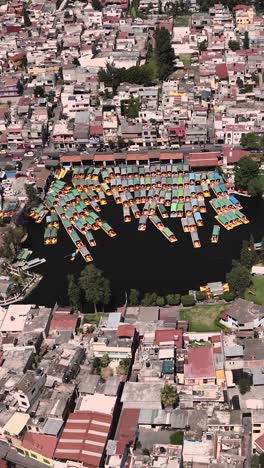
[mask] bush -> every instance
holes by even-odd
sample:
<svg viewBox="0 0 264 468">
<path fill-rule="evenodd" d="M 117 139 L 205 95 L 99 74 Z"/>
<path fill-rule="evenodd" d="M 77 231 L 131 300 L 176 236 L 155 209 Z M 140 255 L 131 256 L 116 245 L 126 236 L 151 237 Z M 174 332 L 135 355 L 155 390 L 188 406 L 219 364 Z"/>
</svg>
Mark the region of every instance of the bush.
<svg viewBox="0 0 264 468">
<path fill-rule="evenodd" d="M 168 305 L 173 306 L 179 305 L 181 300 L 181 298 L 179 294 L 168 294 L 166 297 L 166 301 Z"/>
<path fill-rule="evenodd" d="M 160 296 L 158 296 L 156 301 L 156 305 L 160 307 L 163 307 L 165 303 L 165 301 L 164 297 Z"/>
<path fill-rule="evenodd" d="M 170 436 L 170 443 L 173 445 L 183 445 L 183 432 L 178 431 L 173 433 Z"/>
<path fill-rule="evenodd" d="M 233 301 L 234 300 L 236 296 L 234 292 L 232 291 L 226 291 L 228 292 L 224 292 L 221 296 L 221 298 L 225 300 L 227 302 Z"/>
<path fill-rule="evenodd" d="M 207 299 L 207 295 L 206 292 L 201 291 L 197 291 L 196 294 L 196 300 L 199 301 L 203 301 Z"/>
<path fill-rule="evenodd" d="M 238 381 L 238 385 L 239 389 L 241 395 L 243 395 L 248 392 L 250 391 L 250 387 L 251 387 L 249 380 L 247 378 L 243 377 Z"/>
<path fill-rule="evenodd" d="M 185 296 L 181 296 L 181 300 L 182 304 L 184 307 L 191 306 L 195 305 L 195 299 L 193 295 L 183 295 Z"/>
</svg>

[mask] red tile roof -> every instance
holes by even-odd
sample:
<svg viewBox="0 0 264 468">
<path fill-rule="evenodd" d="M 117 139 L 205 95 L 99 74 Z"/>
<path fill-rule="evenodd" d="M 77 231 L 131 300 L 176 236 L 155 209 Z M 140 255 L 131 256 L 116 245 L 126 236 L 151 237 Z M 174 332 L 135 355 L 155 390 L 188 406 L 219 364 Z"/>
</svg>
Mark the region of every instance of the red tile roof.
<svg viewBox="0 0 264 468">
<path fill-rule="evenodd" d="M 144 160 L 144 161 L 149 159 L 149 157 L 148 153 L 140 153 L 136 152 L 132 154 L 127 154 L 126 156 L 126 160 L 129 161 Z"/>
<path fill-rule="evenodd" d="M 55 330 L 75 330 L 77 326 L 78 318 L 76 315 L 61 313 L 63 312 L 56 312 L 53 316 L 50 325 L 50 331 Z"/>
<path fill-rule="evenodd" d="M 39 453 L 43 456 L 52 459 L 57 445 L 58 440 L 57 437 L 53 437 L 53 436 L 30 432 L 26 432 L 22 442 L 22 446 L 26 449 L 31 450 L 37 453 Z"/>
<path fill-rule="evenodd" d="M 238 149 L 235 149 L 229 146 L 225 146 L 223 150 L 224 154 L 224 158 L 225 156 L 227 160 L 227 163 L 234 163 L 239 161 L 242 157 L 250 155 L 250 151 Z"/>
<path fill-rule="evenodd" d="M 81 162 L 81 156 L 79 155 L 70 155 L 68 156 L 61 156 L 60 158 L 60 162 L 65 163 L 77 162 Z"/>
<path fill-rule="evenodd" d="M 211 152 L 205 153 L 207 152 L 203 153 L 191 153 L 188 155 L 188 159 L 190 166 L 195 167 L 207 167 L 218 166 L 219 164 L 218 158 L 220 158 L 221 154 L 220 152 Z"/>
<path fill-rule="evenodd" d="M 182 160 L 183 156 L 183 153 L 162 153 L 161 151 L 160 156 L 160 160 L 168 160 L 166 159 L 173 160 Z"/>
<path fill-rule="evenodd" d="M 176 349 L 181 349 L 183 344 L 183 334 L 182 330 L 168 329 L 161 329 L 155 331 L 155 335 L 154 342 L 155 345 L 163 345 L 166 343 L 173 343 L 174 347 L 178 348 Z"/>
<path fill-rule="evenodd" d="M 99 125 L 91 125 L 90 128 L 90 135 L 92 136 L 103 135 L 103 127 Z"/>
<path fill-rule="evenodd" d="M 70 414 L 56 449 L 55 453 L 55 457 L 59 459 L 82 462 L 86 466 L 90 468 L 96 468 L 99 466 L 108 436 L 112 420 L 111 416 L 106 414 L 87 411 L 78 411 Z"/>
<path fill-rule="evenodd" d="M 226 64 L 216 64 L 215 68 L 215 72 L 216 76 L 220 79 L 224 79 L 228 77 L 227 66 Z"/>
<path fill-rule="evenodd" d="M 124 451 L 126 445 L 132 442 L 133 445 L 134 441 L 135 443 L 137 426 L 140 410 L 141 409 L 125 408 L 123 410 L 119 420 L 119 424 L 115 438 L 117 442 L 116 454 L 122 455 Z"/>
<path fill-rule="evenodd" d="M 258 437 L 255 441 L 255 443 L 258 448 L 261 452 L 264 452 L 264 433 Z"/>
<path fill-rule="evenodd" d="M 93 160 L 96 162 L 111 161 L 115 161 L 115 157 L 114 153 L 112 154 L 95 154 Z"/>
<path fill-rule="evenodd" d="M 135 333 L 135 327 L 131 324 L 120 324 L 118 327 L 117 331 L 117 335 L 118 337 L 122 337 L 133 338 Z"/>
<path fill-rule="evenodd" d="M 220 343 L 221 341 L 221 337 L 220 335 L 216 335 L 211 337 L 211 342 L 214 343 Z"/>
<path fill-rule="evenodd" d="M 213 357 L 213 353 L 212 348 L 192 348 L 187 350 L 187 354 L 188 364 L 185 365 L 184 370 L 185 378 L 190 379 L 198 379 L 215 378 L 215 371 Z"/>
</svg>

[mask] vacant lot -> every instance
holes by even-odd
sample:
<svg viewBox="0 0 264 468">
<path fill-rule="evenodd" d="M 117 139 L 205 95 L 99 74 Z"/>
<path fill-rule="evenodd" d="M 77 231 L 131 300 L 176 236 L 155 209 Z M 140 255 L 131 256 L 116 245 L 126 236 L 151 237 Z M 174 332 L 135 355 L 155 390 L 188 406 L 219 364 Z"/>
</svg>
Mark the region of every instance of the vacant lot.
<svg viewBox="0 0 264 468">
<path fill-rule="evenodd" d="M 188 320 L 189 324 L 189 332 L 216 332 L 221 330 L 222 328 L 218 322 L 219 316 L 221 312 L 225 309 L 225 305 L 221 304 L 217 304 L 213 305 L 198 305 L 188 309 L 184 309 L 180 311 L 180 316 L 182 320 Z"/>
<path fill-rule="evenodd" d="M 264 277 L 253 277 L 253 281 L 252 285 L 248 288 L 245 294 L 245 299 L 255 302 L 255 303 L 260 305 L 264 305 Z"/>
</svg>

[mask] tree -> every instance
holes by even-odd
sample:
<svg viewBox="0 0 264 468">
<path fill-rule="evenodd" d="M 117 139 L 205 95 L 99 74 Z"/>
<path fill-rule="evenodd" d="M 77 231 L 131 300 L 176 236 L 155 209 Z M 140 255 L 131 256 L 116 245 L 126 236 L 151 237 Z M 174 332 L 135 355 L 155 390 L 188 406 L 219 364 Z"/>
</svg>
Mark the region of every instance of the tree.
<svg viewBox="0 0 264 468">
<path fill-rule="evenodd" d="M 73 62 L 74 65 L 79 66 L 80 66 L 80 63 L 78 58 L 76 57 L 74 57 Z"/>
<path fill-rule="evenodd" d="M 264 137 L 262 136 L 260 136 L 253 132 L 254 133 L 248 133 L 243 135 L 241 139 L 240 143 L 242 147 L 248 150 L 251 150 L 264 151 Z"/>
<path fill-rule="evenodd" d="M 256 454 L 252 456 L 251 463 L 251 468 L 264 468 L 264 453 L 263 453 L 259 455 Z"/>
<path fill-rule="evenodd" d="M 157 301 L 157 294 L 155 293 L 146 293 L 143 298 L 142 303 L 142 305 L 146 307 L 149 306 L 155 306 Z"/>
<path fill-rule="evenodd" d="M 102 272 L 93 265 L 87 265 L 82 271 L 80 277 L 79 284 L 84 293 L 86 301 L 93 303 L 95 312 L 97 312 L 97 307 L 98 303 L 106 305 L 109 303 L 111 293 L 109 280 L 108 280 L 103 276 Z"/>
<path fill-rule="evenodd" d="M 240 254 L 240 261 L 241 265 L 245 266 L 248 270 L 251 270 L 252 266 L 255 264 L 256 258 L 256 253 L 254 249 L 250 248 L 249 243 L 248 241 L 244 240 L 242 244 L 242 248 Z"/>
<path fill-rule="evenodd" d="M 81 302 L 80 299 L 81 293 L 79 285 L 78 285 L 73 274 L 71 274 L 67 276 L 68 283 L 68 287 L 67 292 L 70 305 L 71 305 L 74 310 L 78 310 L 80 307 Z"/>
<path fill-rule="evenodd" d="M 166 297 L 166 301 L 168 305 L 175 306 L 180 304 L 181 298 L 179 294 L 168 294 Z"/>
<path fill-rule="evenodd" d="M 244 49 L 248 50 L 250 48 L 249 45 L 249 36 L 248 31 L 245 31 L 244 37 L 243 44 Z"/>
<path fill-rule="evenodd" d="M 37 205 L 39 201 L 39 198 L 38 193 L 34 186 L 30 184 L 25 184 L 25 190 L 27 198 L 27 205 L 29 208 L 33 207 Z"/>
<path fill-rule="evenodd" d="M 120 361 L 120 366 L 123 368 L 125 375 L 128 375 L 129 370 L 131 361 L 129 358 L 125 358 Z"/>
<path fill-rule="evenodd" d="M 123 149 L 126 145 L 125 142 L 125 141 L 122 137 L 118 136 L 117 141 L 117 145 L 119 150 Z"/>
<path fill-rule="evenodd" d="M 128 301 L 130 306 L 138 306 L 140 303 L 140 292 L 136 289 L 131 289 L 129 295 L 129 299 Z"/>
<path fill-rule="evenodd" d="M 101 11 L 102 9 L 102 5 L 100 1 L 101 0 L 92 0 L 92 6 L 94 10 Z"/>
<path fill-rule="evenodd" d="M 203 301 L 207 299 L 207 293 L 203 291 L 197 291 L 196 294 L 196 300 L 199 301 Z"/>
<path fill-rule="evenodd" d="M 256 178 L 249 181 L 248 186 L 248 193 L 253 197 L 257 197 L 262 195 L 263 193 L 263 185 L 260 176 Z"/>
<path fill-rule="evenodd" d="M 227 275 L 227 281 L 231 290 L 235 293 L 235 294 L 240 296 L 244 294 L 246 288 L 250 286 L 252 280 L 250 272 L 247 268 L 239 263 L 236 262 L 233 266 L 231 270 Z"/>
<path fill-rule="evenodd" d="M 20 249 L 21 241 L 24 235 L 24 230 L 20 227 L 14 227 L 10 225 L 9 226 L 4 233 L 2 239 L 2 243 L 0 249 L 0 255 L 5 258 L 9 260 L 12 260 Z"/>
<path fill-rule="evenodd" d="M 229 40 L 228 45 L 228 46 L 232 51 L 236 51 L 240 49 L 240 45 L 239 41 L 235 40 Z"/>
<path fill-rule="evenodd" d="M 160 393 L 161 402 L 164 407 L 172 406 L 176 405 L 177 401 L 177 397 L 178 397 L 177 393 L 176 388 L 175 386 L 169 384 L 165 384 Z"/>
<path fill-rule="evenodd" d="M 238 162 L 235 169 L 235 183 L 236 187 L 243 190 L 247 190 L 248 189 L 248 185 L 251 180 L 258 177 L 259 173 L 259 168 L 258 164 L 249 157 L 245 156 L 246 157 L 241 158 Z"/>
<path fill-rule="evenodd" d="M 175 432 L 170 435 L 170 443 L 173 445 L 183 445 L 183 432 L 179 431 Z"/>
<path fill-rule="evenodd" d="M 191 306 L 195 305 L 195 299 L 193 295 L 183 295 L 182 297 L 181 295 L 181 300 L 182 304 L 184 307 Z"/>
<path fill-rule="evenodd" d="M 165 303 L 165 301 L 164 297 L 160 296 L 158 296 L 156 301 L 156 305 L 160 307 L 163 307 Z"/>
<path fill-rule="evenodd" d="M 242 377 L 242 378 L 238 380 L 238 384 L 239 390 L 241 395 L 243 395 L 248 392 L 250 391 L 250 387 L 251 387 L 250 383 L 248 379 L 244 377 Z"/>
<path fill-rule="evenodd" d="M 26 6 L 24 5 L 22 10 L 22 14 L 24 22 L 24 26 L 26 27 L 30 27 L 32 25 L 27 9 L 26 11 Z"/>
<path fill-rule="evenodd" d="M 107 367 L 109 365 L 110 361 L 109 355 L 106 353 L 105 353 L 100 360 L 101 362 L 101 367 Z"/>
<path fill-rule="evenodd" d="M 221 296 L 221 298 L 225 300 L 226 302 L 230 302 L 234 300 L 236 296 L 234 292 L 232 291 L 228 291 L 224 292 Z"/>
<path fill-rule="evenodd" d="M 161 80 L 165 80 L 174 69 L 174 60 L 175 58 L 174 51 L 171 46 L 171 41 L 170 34 L 168 30 L 164 28 L 158 28 L 155 32 L 155 57 L 158 70 L 159 78 Z"/>
<path fill-rule="evenodd" d="M 200 42 L 198 45 L 199 52 L 206 51 L 208 46 L 208 44 L 207 40 L 203 40 L 205 41 Z"/>
<path fill-rule="evenodd" d="M 244 84 L 243 80 L 239 77 L 238 77 L 236 81 L 236 83 L 239 89 L 240 88 L 241 89 L 242 88 Z"/>
<path fill-rule="evenodd" d="M 131 96 L 128 103 L 127 109 L 125 111 L 125 115 L 129 118 L 133 118 L 131 119 L 138 117 L 139 113 L 140 106 L 139 103 L 139 98 L 135 98 L 132 96 Z"/>
<path fill-rule="evenodd" d="M 36 86 L 34 90 L 34 96 L 37 97 L 43 98 L 45 95 L 44 87 L 42 86 Z"/>
</svg>

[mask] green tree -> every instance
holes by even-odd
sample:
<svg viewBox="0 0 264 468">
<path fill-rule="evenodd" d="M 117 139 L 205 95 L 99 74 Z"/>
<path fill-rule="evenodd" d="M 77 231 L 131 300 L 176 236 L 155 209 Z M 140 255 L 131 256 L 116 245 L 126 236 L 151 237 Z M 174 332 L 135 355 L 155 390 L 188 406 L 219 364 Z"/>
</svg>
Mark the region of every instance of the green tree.
<svg viewBox="0 0 264 468">
<path fill-rule="evenodd" d="M 32 25 L 28 12 L 26 8 L 26 7 L 25 3 L 22 10 L 22 14 L 24 22 L 24 26 L 26 27 L 30 27 Z"/>
<path fill-rule="evenodd" d="M 37 97 L 43 98 L 45 95 L 45 91 L 43 86 L 36 86 L 34 89 L 34 96 Z"/>
<path fill-rule="evenodd" d="M 94 10 L 101 11 L 102 9 L 102 5 L 100 1 L 101 0 L 92 0 L 92 6 Z"/>
<path fill-rule="evenodd" d="M 93 303 L 95 312 L 97 312 L 97 305 L 100 303 L 106 305 L 108 304 L 111 296 L 110 285 L 109 281 L 103 276 L 102 272 L 93 265 L 87 265 L 82 271 L 80 277 L 79 284 L 84 293 L 86 301 Z"/>
<path fill-rule="evenodd" d="M 164 407 L 173 406 L 175 406 L 177 402 L 178 395 L 177 394 L 176 387 L 172 385 L 168 384 L 165 384 L 160 393 L 161 402 Z"/>
<path fill-rule="evenodd" d="M 248 186 L 248 193 L 253 197 L 257 197 L 262 195 L 263 193 L 263 185 L 260 176 L 256 178 L 249 181 Z"/>
<path fill-rule="evenodd" d="M 168 30 L 164 28 L 158 28 L 155 32 L 155 57 L 157 65 L 159 77 L 160 80 L 165 80 L 174 69 L 174 60 L 175 58 L 174 51 L 171 46 L 171 39 L 170 34 Z"/>
<path fill-rule="evenodd" d="M 36 189 L 33 185 L 29 184 L 25 184 L 25 190 L 27 198 L 27 205 L 29 208 L 33 207 L 37 205 L 39 201 L 39 197 Z"/>
<path fill-rule="evenodd" d="M 120 361 L 120 365 L 124 370 L 125 375 L 128 375 L 129 370 L 131 361 L 129 358 L 125 358 Z"/>
<path fill-rule="evenodd" d="M 142 303 L 142 305 L 146 307 L 149 306 L 155 306 L 157 301 L 157 294 L 155 293 L 146 293 L 143 298 Z"/>
<path fill-rule="evenodd" d="M 207 295 L 206 292 L 202 291 L 197 291 L 196 293 L 196 297 L 197 301 L 203 301 L 207 299 Z"/>
<path fill-rule="evenodd" d="M 195 305 L 195 297 L 192 295 L 183 295 L 182 297 L 181 295 L 181 300 L 182 304 L 185 308 L 187 306 L 191 306 Z"/>
<path fill-rule="evenodd" d="M 122 137 L 118 136 L 117 141 L 117 145 L 119 150 L 123 149 L 126 145 L 125 142 L 125 141 Z"/>
<path fill-rule="evenodd" d="M 73 274 L 71 274 L 67 276 L 68 286 L 67 291 L 69 302 L 73 309 L 77 310 L 80 308 L 81 302 L 81 293 L 79 285 L 78 285 Z"/>
<path fill-rule="evenodd" d="M 240 143 L 242 147 L 248 150 L 251 150 L 264 151 L 264 137 L 262 136 L 260 136 L 253 132 L 254 133 L 248 133 L 243 135 L 241 139 Z"/>
<path fill-rule="evenodd" d="M 200 42 L 198 45 L 199 52 L 206 51 L 208 46 L 208 44 L 207 40 L 203 40 L 205 41 Z"/>
<path fill-rule="evenodd" d="M 134 98 L 132 95 L 129 100 L 126 112 L 127 117 L 133 119 L 133 118 L 137 118 L 139 114 L 140 105 L 139 104 L 139 98 Z"/>
<path fill-rule="evenodd" d="M 258 163 L 254 161 L 249 157 L 245 156 L 246 157 L 241 158 L 238 162 L 235 169 L 235 186 L 240 189 L 244 190 L 248 190 L 248 185 L 251 180 L 258 177 L 259 173 L 259 168 Z"/>
<path fill-rule="evenodd" d="M 109 365 L 110 361 L 109 355 L 106 353 L 105 353 L 100 360 L 101 364 L 101 367 L 105 368 L 106 367 Z"/>
<path fill-rule="evenodd" d="M 170 435 L 170 443 L 173 445 L 183 445 L 183 432 L 179 431 L 175 432 Z"/>
<path fill-rule="evenodd" d="M 250 248 L 249 242 L 245 240 L 244 240 L 242 244 L 242 248 L 240 254 L 240 261 L 241 265 L 245 266 L 248 270 L 251 270 L 252 266 L 255 264 L 256 258 L 256 253 L 254 249 Z"/>
<path fill-rule="evenodd" d="M 156 301 L 156 305 L 160 307 L 163 307 L 165 303 L 165 301 L 164 297 L 160 296 L 158 296 Z"/>
<path fill-rule="evenodd" d="M 5 258 L 9 260 L 15 259 L 14 258 L 19 250 L 21 245 L 21 241 L 24 235 L 24 230 L 20 227 L 14 227 L 10 225 L 9 226 L 5 231 L 2 237 L 2 243 L 0 249 L 0 255 L 4 258 Z"/>
<path fill-rule="evenodd" d="M 235 294 L 240 296 L 244 294 L 246 288 L 250 286 L 252 279 L 250 272 L 247 268 L 239 263 L 236 262 L 233 266 L 231 270 L 227 275 L 227 281 L 231 290 L 235 293 Z"/>
<path fill-rule="evenodd" d="M 243 395 L 248 392 L 250 391 L 250 387 L 251 387 L 250 383 L 248 379 L 243 377 L 244 378 L 239 379 L 238 384 L 239 390 L 241 395 Z"/>
<path fill-rule="evenodd" d="M 129 298 L 128 302 L 130 306 L 138 306 L 140 303 L 140 292 L 136 289 L 131 289 L 129 294 Z"/>
<path fill-rule="evenodd" d="M 166 301 L 168 305 L 173 306 L 179 305 L 181 300 L 181 298 L 179 294 L 168 294 L 166 297 Z"/>
<path fill-rule="evenodd" d="M 234 300 L 236 296 L 234 292 L 232 291 L 228 291 L 224 292 L 221 296 L 221 298 L 225 300 L 227 302 L 233 301 Z"/>
<path fill-rule="evenodd" d="M 240 45 L 239 41 L 235 40 L 229 40 L 228 45 L 228 46 L 232 51 L 236 51 L 240 49 Z"/>
<path fill-rule="evenodd" d="M 244 37 L 243 44 L 244 49 L 248 50 L 249 48 L 249 36 L 248 31 L 245 31 Z"/>
<path fill-rule="evenodd" d="M 263 453 L 259 455 L 255 454 L 252 456 L 251 463 L 251 468 L 264 468 L 264 453 Z"/>
</svg>

